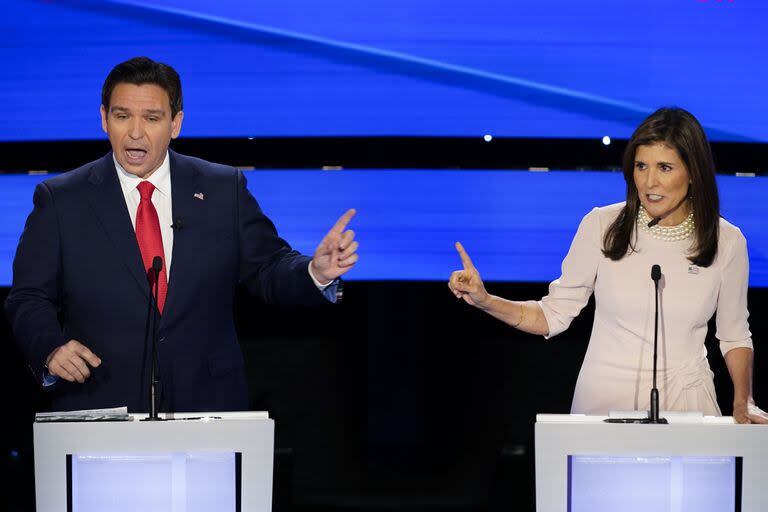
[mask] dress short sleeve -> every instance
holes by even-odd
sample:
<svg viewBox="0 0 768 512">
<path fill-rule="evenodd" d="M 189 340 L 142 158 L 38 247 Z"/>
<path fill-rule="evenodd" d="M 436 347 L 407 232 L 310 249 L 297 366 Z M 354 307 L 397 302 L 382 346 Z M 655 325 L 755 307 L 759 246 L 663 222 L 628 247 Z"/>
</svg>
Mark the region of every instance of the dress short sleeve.
<svg viewBox="0 0 768 512">
<path fill-rule="evenodd" d="M 549 284 L 549 293 L 538 302 L 543 312 L 548 325 L 549 331 L 545 338 L 549 338 L 565 331 L 587 303 L 594 289 L 599 261 L 603 257 L 602 250 L 602 229 L 600 219 L 600 208 L 595 208 L 583 218 L 566 256 L 562 263 L 561 276 Z"/>
<path fill-rule="evenodd" d="M 720 249 L 725 259 L 722 267 L 720 288 L 718 298 L 716 316 L 716 336 L 719 341 L 721 351 L 723 355 L 732 349 L 742 347 L 753 348 L 752 340 L 748 322 L 747 293 L 748 288 L 749 266 L 746 239 L 738 228 L 730 226 L 735 232 L 732 241 L 720 239 Z"/>
</svg>

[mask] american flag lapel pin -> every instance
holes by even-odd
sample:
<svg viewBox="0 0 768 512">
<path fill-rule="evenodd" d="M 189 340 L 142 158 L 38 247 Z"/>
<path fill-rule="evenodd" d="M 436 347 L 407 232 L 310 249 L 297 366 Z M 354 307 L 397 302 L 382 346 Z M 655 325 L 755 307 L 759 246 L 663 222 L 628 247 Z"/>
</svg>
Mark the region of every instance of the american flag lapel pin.
<svg viewBox="0 0 768 512">
<path fill-rule="evenodd" d="M 201 192 L 196 192 L 193 196 L 194 198 L 202 201 L 203 199 L 204 201 L 204 194 Z"/>
<path fill-rule="evenodd" d="M 688 272 L 689 274 L 693 274 L 695 275 L 699 273 L 699 268 L 696 266 L 689 266 L 688 268 Z"/>
</svg>

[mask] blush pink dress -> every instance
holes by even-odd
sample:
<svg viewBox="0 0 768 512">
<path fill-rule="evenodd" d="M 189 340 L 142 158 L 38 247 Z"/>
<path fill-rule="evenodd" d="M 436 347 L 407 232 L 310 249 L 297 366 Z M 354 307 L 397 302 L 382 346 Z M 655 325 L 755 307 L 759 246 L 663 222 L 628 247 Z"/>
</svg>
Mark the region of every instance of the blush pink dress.
<svg viewBox="0 0 768 512">
<path fill-rule="evenodd" d="M 550 284 L 548 294 L 539 303 L 549 325 L 549 338 L 566 330 L 594 292 L 596 304 L 595 318 L 587 352 L 576 384 L 571 412 L 604 415 L 611 411 L 648 410 L 652 382 L 654 325 L 654 286 L 651 276 L 651 265 L 658 264 L 662 269 L 659 326 L 658 384 L 661 410 L 700 411 L 707 415 L 720 415 L 704 344 L 709 319 L 716 315 L 717 336 L 722 354 L 738 347 L 753 347 L 748 323 L 747 294 L 749 273 L 746 240 L 738 228 L 724 220 L 720 219 L 718 252 L 714 263 L 707 268 L 694 265 L 685 257 L 692 244 L 692 238 L 681 241 L 657 240 L 644 230 L 637 229 L 636 250 L 618 261 L 612 261 L 601 253 L 603 235 L 610 224 L 618 215 L 624 203 L 594 209 L 583 219 L 562 264 L 562 275 Z"/>
</svg>

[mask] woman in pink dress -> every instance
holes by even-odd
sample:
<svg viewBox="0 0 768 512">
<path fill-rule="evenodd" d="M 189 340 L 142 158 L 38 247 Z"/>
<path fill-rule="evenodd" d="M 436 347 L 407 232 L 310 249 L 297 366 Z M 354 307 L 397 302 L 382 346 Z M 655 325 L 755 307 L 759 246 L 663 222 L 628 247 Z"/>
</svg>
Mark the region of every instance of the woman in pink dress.
<svg viewBox="0 0 768 512">
<path fill-rule="evenodd" d="M 715 314 L 719 344 L 734 386 L 733 416 L 738 423 L 768 423 L 768 415 L 756 406 L 752 397 L 753 347 L 747 319 L 748 263 L 746 241 L 739 229 L 720 217 L 718 193 L 710 148 L 700 123 L 689 113 L 681 109 L 662 109 L 650 115 L 635 131 L 624 154 L 623 170 L 627 186 L 626 202 L 596 208 L 584 217 L 562 264 L 562 275 L 550 284 L 548 295 L 538 301 L 513 301 L 488 294 L 477 269 L 460 243 L 456 244 L 464 269 L 453 272 L 448 285 L 455 296 L 524 332 L 552 337 L 566 330 L 594 292 L 596 305 L 593 330 L 574 394 L 571 412 L 606 415 L 609 411 L 648 410 L 652 379 L 655 301 L 655 286 L 650 278 L 652 265 L 661 266 L 658 375 L 661 410 L 700 411 L 708 415 L 720 415 L 704 344 L 709 319 Z"/>
</svg>

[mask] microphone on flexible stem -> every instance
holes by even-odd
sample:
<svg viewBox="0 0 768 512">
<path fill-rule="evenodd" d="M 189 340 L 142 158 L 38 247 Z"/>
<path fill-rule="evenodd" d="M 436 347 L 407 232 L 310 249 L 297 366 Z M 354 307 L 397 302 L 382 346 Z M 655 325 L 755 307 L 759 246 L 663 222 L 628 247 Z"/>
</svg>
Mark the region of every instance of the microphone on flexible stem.
<svg viewBox="0 0 768 512">
<path fill-rule="evenodd" d="M 669 215 L 673 212 L 677 210 L 685 204 L 688 199 L 690 199 L 690 195 L 685 197 L 670 211 L 665 215 Z M 654 218 L 647 223 L 647 228 L 651 228 L 658 224 L 662 220 L 661 216 Z"/>
<path fill-rule="evenodd" d="M 611 417 L 603 420 L 608 423 L 623 423 L 646 424 L 668 424 L 667 420 L 659 417 L 659 392 L 657 386 L 657 366 L 658 344 L 659 293 L 659 282 L 662 276 L 659 264 L 654 264 L 651 269 L 651 277 L 654 282 L 655 298 L 654 348 L 653 357 L 653 382 L 650 399 L 650 409 L 647 418 L 615 418 Z"/>
<path fill-rule="evenodd" d="M 654 283 L 655 293 L 655 312 L 654 335 L 653 372 L 653 386 L 651 390 L 650 403 L 650 407 L 648 423 L 657 424 L 666 424 L 667 420 L 663 418 L 659 418 L 659 394 L 657 386 L 657 367 L 658 345 L 658 329 L 659 307 L 659 282 L 661 278 L 661 267 L 657 264 L 653 264 L 651 271 L 651 277 Z"/>
<path fill-rule="evenodd" d="M 653 218 L 647 225 L 648 228 L 652 228 L 653 227 L 659 223 L 661 219 L 661 217 L 655 217 L 657 218 Z"/>
<path fill-rule="evenodd" d="M 157 389 L 159 382 L 157 375 L 157 350 L 158 336 L 159 312 L 156 301 L 159 291 L 159 279 L 163 263 L 161 256 L 155 256 L 152 262 L 152 266 L 150 270 L 152 278 L 150 284 L 154 286 L 154 291 L 150 289 L 147 335 L 151 333 L 152 339 L 151 364 L 150 373 L 150 397 L 149 395 L 150 407 L 149 416 L 143 421 L 162 421 L 163 419 L 158 416 Z M 150 319 L 152 319 L 152 327 L 150 330 Z"/>
</svg>

